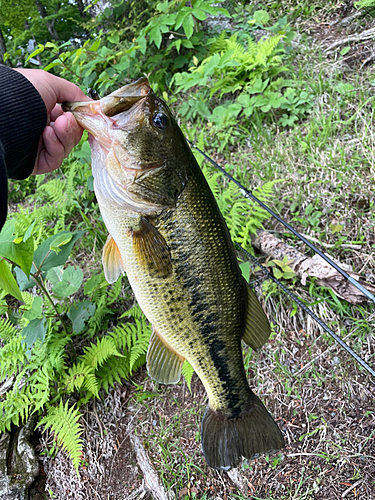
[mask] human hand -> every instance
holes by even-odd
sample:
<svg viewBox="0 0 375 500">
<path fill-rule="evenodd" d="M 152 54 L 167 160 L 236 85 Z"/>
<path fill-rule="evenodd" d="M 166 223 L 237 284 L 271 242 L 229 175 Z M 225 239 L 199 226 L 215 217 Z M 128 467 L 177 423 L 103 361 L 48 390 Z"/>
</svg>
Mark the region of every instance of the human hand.
<svg viewBox="0 0 375 500">
<path fill-rule="evenodd" d="M 60 167 L 63 161 L 69 154 L 75 145 L 79 142 L 82 135 L 83 129 L 79 126 L 72 113 L 68 112 L 64 112 L 59 104 L 67 100 L 72 101 L 88 101 L 90 100 L 76 85 L 61 78 L 55 76 L 45 71 L 36 69 L 15 69 L 29 80 L 40 94 L 46 106 L 48 119 L 47 123 L 40 140 L 37 156 L 33 172 L 33 174 L 41 174 L 50 172 Z"/>
</svg>

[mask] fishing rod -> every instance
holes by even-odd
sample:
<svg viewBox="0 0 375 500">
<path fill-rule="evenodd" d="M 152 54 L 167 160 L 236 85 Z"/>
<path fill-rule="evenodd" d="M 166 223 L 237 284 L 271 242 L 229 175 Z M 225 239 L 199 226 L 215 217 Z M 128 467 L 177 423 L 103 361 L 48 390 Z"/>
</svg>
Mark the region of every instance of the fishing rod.
<svg viewBox="0 0 375 500">
<path fill-rule="evenodd" d="M 208 161 L 218 169 L 227 177 L 239 187 L 243 196 L 256 202 L 265 210 L 269 213 L 288 229 L 291 232 L 334 268 L 364 295 L 375 304 L 375 296 L 370 292 L 346 272 L 329 257 L 322 252 L 290 225 L 279 216 L 270 208 L 254 195 L 235 179 L 223 168 L 202 151 L 193 143 L 187 139 L 190 145 L 206 158 Z"/>
<path fill-rule="evenodd" d="M 243 186 L 219 165 L 190 141 L 187 139 L 190 144 L 218 169 L 239 187 L 244 196 L 251 199 L 256 202 L 280 222 L 296 236 L 300 239 L 325 260 L 366 296 L 375 303 L 375 297 L 366 289 L 362 285 L 352 278 L 334 262 L 312 244 L 297 231 L 274 212 L 266 205 Z M 264 266 L 258 260 L 258 259 L 247 251 L 237 243 L 234 245 L 249 258 L 294 301 L 301 308 L 309 315 L 352 357 L 369 373 L 375 378 L 375 371 L 352 349 L 336 334 L 308 307 L 292 292 L 282 283 Z"/>
<path fill-rule="evenodd" d="M 235 246 L 248 257 L 271 279 L 294 301 L 322 327 L 328 334 L 370 374 L 375 378 L 375 371 L 352 349 L 336 334 L 307 306 L 292 292 L 271 273 L 267 268 L 260 263 L 258 259 L 247 251 L 236 242 Z"/>
</svg>

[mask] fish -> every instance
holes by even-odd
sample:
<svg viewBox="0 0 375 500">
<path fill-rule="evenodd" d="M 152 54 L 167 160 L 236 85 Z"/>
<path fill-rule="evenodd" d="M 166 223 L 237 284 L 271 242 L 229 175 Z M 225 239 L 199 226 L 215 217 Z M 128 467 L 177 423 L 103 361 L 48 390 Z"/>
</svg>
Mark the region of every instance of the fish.
<svg viewBox="0 0 375 500">
<path fill-rule="evenodd" d="M 262 453 L 273 453 L 284 447 L 284 438 L 279 428 L 261 401 L 250 388 L 244 366 L 241 341 L 254 349 L 259 349 L 270 337 L 270 324 L 254 293 L 242 275 L 227 226 L 207 182 L 176 121 L 166 103 L 153 92 L 147 79 L 143 77 L 96 101 L 63 103 L 63 110 L 72 112 L 79 124 L 89 132 L 95 192 L 101 214 L 109 234 L 103 249 L 102 259 L 105 276 L 109 283 L 115 282 L 121 274 L 126 274 L 139 305 L 153 327 L 146 358 L 149 377 L 160 383 L 173 384 L 179 381 L 184 360 L 189 362 L 205 387 L 209 402 L 201 424 L 202 451 L 207 463 L 212 468 L 228 470 L 239 466 L 243 458 L 256 458 Z"/>
</svg>

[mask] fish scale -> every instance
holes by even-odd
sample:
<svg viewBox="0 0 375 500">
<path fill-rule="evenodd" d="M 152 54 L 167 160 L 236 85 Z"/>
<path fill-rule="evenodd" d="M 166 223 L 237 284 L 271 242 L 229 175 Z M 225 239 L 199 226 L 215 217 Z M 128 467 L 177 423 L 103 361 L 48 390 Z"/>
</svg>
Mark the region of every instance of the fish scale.
<svg viewBox="0 0 375 500">
<path fill-rule="evenodd" d="M 208 397 L 208 404 L 201 427 L 203 453 L 210 466 L 227 470 L 240 464 L 242 457 L 250 458 L 279 449 L 284 445 L 282 434 L 263 404 L 249 387 L 243 363 L 241 340 L 253 348 L 260 348 L 268 339 L 270 332 L 269 323 L 253 292 L 242 276 L 225 222 L 203 175 L 167 105 L 152 92 L 146 79 L 142 78 L 93 103 L 64 103 L 64 109 L 73 112 L 78 122 L 89 131 L 95 191 L 101 213 L 109 235 L 103 250 L 103 265 L 107 280 L 112 283 L 125 271 L 140 306 L 154 328 L 147 354 L 147 368 L 150 376 L 161 383 L 175 383 L 179 380 L 184 359 L 191 364 L 205 387 Z"/>
</svg>

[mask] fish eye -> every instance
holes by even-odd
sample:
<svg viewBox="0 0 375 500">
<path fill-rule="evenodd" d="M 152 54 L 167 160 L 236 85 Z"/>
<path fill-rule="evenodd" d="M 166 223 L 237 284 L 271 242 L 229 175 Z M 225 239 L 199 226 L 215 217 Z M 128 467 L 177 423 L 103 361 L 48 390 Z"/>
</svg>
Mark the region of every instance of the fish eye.
<svg viewBox="0 0 375 500">
<path fill-rule="evenodd" d="M 152 117 L 152 122 L 155 127 L 161 130 L 165 130 L 167 127 L 169 123 L 168 116 L 163 113 L 159 112 L 155 112 Z"/>
</svg>

